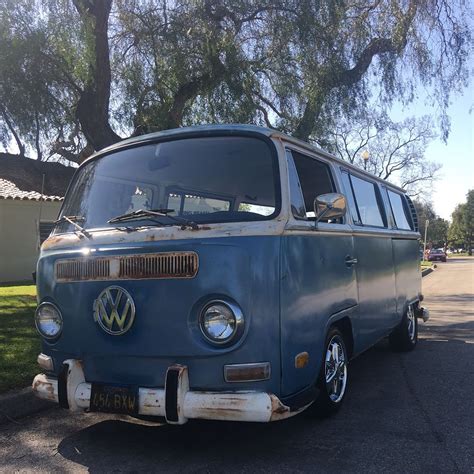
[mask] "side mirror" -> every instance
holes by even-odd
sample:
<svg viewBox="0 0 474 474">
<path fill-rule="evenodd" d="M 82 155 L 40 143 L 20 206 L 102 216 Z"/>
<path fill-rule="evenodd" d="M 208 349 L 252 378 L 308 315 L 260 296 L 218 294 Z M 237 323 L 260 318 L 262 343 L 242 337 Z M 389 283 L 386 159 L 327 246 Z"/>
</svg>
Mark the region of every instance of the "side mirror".
<svg viewBox="0 0 474 474">
<path fill-rule="evenodd" d="M 344 216 L 346 212 L 346 199 L 344 195 L 337 193 L 328 193 L 317 196 L 314 201 L 314 210 L 316 218 L 315 221 L 315 226 L 323 217 L 325 218 L 336 219 Z"/>
</svg>

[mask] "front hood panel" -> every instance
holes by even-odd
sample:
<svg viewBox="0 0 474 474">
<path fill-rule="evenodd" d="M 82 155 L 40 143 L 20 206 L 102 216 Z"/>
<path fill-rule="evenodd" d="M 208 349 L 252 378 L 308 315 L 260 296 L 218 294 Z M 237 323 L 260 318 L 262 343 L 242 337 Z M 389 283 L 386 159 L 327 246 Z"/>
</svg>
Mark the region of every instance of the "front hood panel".
<svg viewBox="0 0 474 474">
<path fill-rule="evenodd" d="M 222 363 L 240 363 L 270 360 L 275 371 L 279 366 L 279 351 L 276 343 L 279 339 L 279 297 L 278 293 L 279 267 L 279 237 L 232 237 L 209 239 L 142 243 L 139 247 L 133 245 L 89 247 L 92 256 L 105 257 L 167 252 L 197 252 L 199 259 L 198 273 L 192 278 L 173 278 L 125 280 L 57 282 L 53 276 L 56 260 L 82 257 L 81 249 L 44 251 L 38 265 L 38 296 L 40 301 L 51 300 L 62 310 L 64 322 L 63 334 L 54 344 L 44 343 L 45 351 L 60 361 L 71 356 L 85 361 L 86 374 L 94 378 L 119 383 L 144 383 L 154 385 L 170 363 L 178 362 L 191 366 L 207 367 L 207 373 L 196 378 L 196 369 L 189 375 L 200 385 L 208 386 L 212 378 L 222 381 Z M 213 348 L 204 339 L 197 324 L 199 311 L 206 302 L 214 298 L 230 299 L 240 305 L 245 318 L 245 332 L 236 344 L 226 348 Z M 94 319 L 94 303 L 101 292 L 109 286 L 119 286 L 130 294 L 135 304 L 136 313 L 133 325 L 124 335 L 109 335 Z M 150 377 L 150 370 L 157 373 Z"/>
</svg>

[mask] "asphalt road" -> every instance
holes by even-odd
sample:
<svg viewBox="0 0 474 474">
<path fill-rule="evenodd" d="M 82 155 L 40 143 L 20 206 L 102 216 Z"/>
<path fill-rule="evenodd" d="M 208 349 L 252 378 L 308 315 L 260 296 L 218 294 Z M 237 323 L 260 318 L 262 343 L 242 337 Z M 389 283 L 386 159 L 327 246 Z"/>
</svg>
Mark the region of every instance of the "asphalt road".
<svg viewBox="0 0 474 474">
<path fill-rule="evenodd" d="M 323 421 L 310 420 L 302 416 L 272 424 L 236 424 L 224 422 L 193 421 L 181 427 L 152 425 L 117 417 L 90 415 L 74 416 L 55 408 L 23 420 L 0 427 L 0 467 L 1 471 L 122 472 L 154 471 L 175 472 L 401 472 L 474 472 L 474 259 L 452 259 L 423 280 L 423 289 L 432 319 L 424 325 L 420 323 L 420 343 L 414 352 L 406 354 L 391 353 L 385 340 L 351 363 L 352 387 L 344 407 L 336 417 Z"/>
</svg>

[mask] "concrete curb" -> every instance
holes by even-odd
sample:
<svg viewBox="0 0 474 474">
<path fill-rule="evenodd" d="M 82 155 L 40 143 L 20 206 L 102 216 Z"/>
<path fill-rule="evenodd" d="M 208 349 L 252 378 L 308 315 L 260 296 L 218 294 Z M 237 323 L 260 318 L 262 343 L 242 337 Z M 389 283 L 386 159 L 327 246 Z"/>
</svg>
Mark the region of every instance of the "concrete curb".
<svg viewBox="0 0 474 474">
<path fill-rule="evenodd" d="M 0 425 L 13 421 L 14 422 L 19 419 L 57 405 L 55 403 L 37 398 L 33 393 L 31 387 L 28 387 L 21 390 L 14 390 L 0 395 Z"/>
<path fill-rule="evenodd" d="M 422 270 L 422 277 L 424 277 L 428 275 L 434 271 L 434 269 L 432 268 L 429 268 Z"/>
</svg>

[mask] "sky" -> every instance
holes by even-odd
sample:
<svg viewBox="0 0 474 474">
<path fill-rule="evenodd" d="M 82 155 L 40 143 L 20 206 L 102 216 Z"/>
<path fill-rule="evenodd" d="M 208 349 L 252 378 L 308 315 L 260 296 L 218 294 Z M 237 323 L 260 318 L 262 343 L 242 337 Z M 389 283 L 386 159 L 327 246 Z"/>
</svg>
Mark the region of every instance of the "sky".
<svg viewBox="0 0 474 474">
<path fill-rule="evenodd" d="M 453 96 L 448 111 L 451 121 L 450 133 L 446 143 L 440 138 L 433 140 L 427 148 L 425 156 L 430 161 L 440 163 L 442 167 L 438 174 L 439 178 L 433 185 L 431 196 L 427 200 L 432 202 L 434 210 L 440 217 L 449 220 L 457 204 L 465 202 L 467 191 L 474 188 L 474 81 L 468 86 L 461 95 Z M 417 117 L 427 114 L 433 116 L 433 107 L 425 104 L 421 98 L 403 110 L 399 108 L 395 108 L 391 117 L 398 120 L 406 116 L 416 115 Z"/>
<path fill-rule="evenodd" d="M 474 108 L 474 88 L 472 83 L 470 88 L 465 91 L 464 95 L 453 102 L 448 112 L 451 118 L 451 131 L 446 145 L 439 139 L 431 143 L 425 155 L 431 160 L 442 164 L 439 181 L 434 184 L 432 198 L 435 212 L 445 219 L 449 219 L 456 205 L 466 201 L 466 195 L 469 190 L 474 188 L 474 110 L 469 111 Z"/>
</svg>

